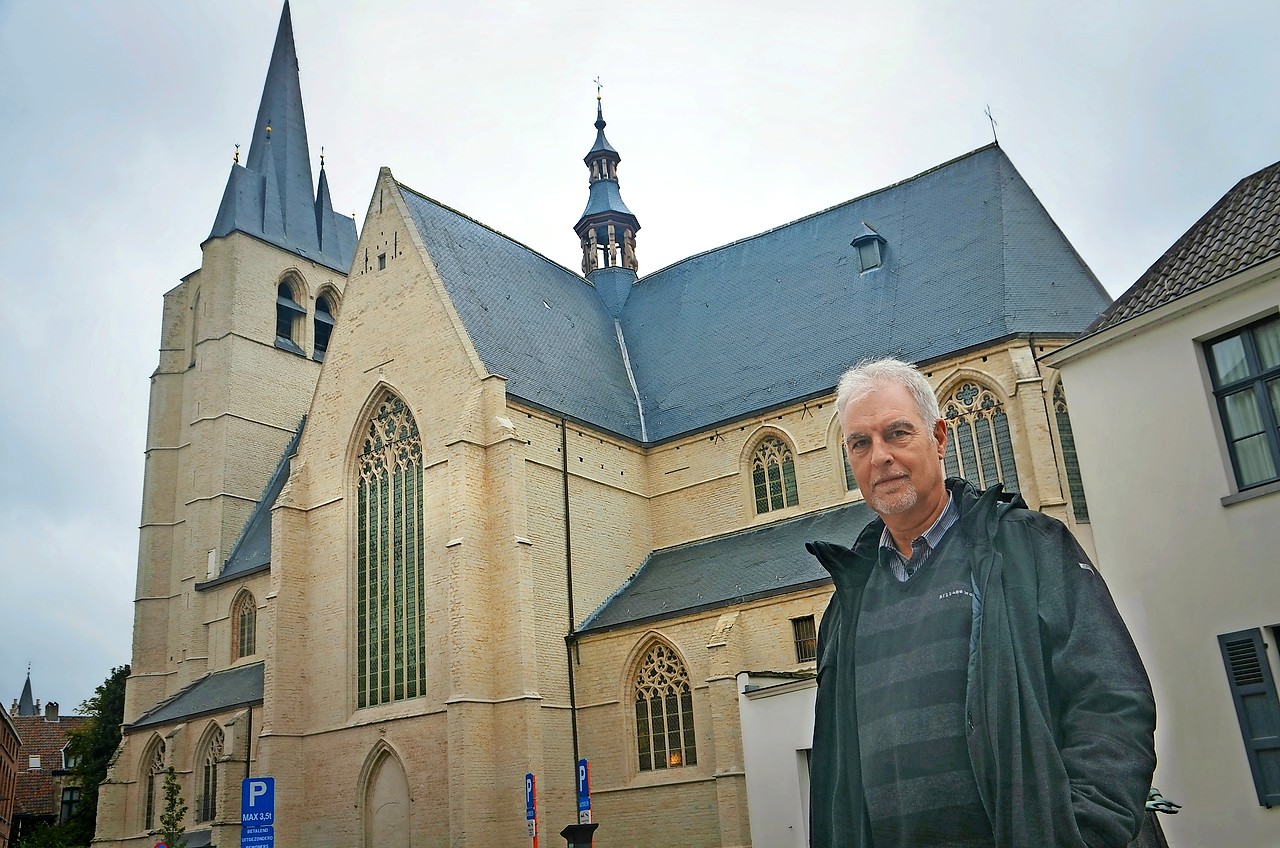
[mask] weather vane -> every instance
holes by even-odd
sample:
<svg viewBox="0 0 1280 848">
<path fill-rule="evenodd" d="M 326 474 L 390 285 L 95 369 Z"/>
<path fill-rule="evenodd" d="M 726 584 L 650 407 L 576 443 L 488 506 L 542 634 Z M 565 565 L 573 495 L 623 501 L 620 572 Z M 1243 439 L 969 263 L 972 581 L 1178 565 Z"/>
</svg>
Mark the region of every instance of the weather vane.
<svg viewBox="0 0 1280 848">
<path fill-rule="evenodd" d="M 993 134 L 993 142 L 998 144 L 998 138 L 996 132 L 996 128 L 997 122 L 994 118 L 991 110 L 989 104 L 985 107 L 985 114 L 988 118 L 990 122 Z"/>
</svg>

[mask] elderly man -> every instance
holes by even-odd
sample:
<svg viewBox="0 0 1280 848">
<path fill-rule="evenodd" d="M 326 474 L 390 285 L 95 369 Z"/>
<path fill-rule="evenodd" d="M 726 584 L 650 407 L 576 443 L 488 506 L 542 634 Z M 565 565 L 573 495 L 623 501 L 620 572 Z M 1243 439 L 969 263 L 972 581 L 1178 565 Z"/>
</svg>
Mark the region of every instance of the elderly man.
<svg viewBox="0 0 1280 848">
<path fill-rule="evenodd" d="M 895 359 L 860 364 L 842 377 L 836 398 L 850 466 L 869 507 L 880 517 L 863 530 L 852 548 L 817 541 L 808 548 L 831 573 L 837 590 L 821 623 L 818 644 L 818 687 L 811 774 L 811 845 L 815 848 L 923 848 L 927 846 L 993 846 L 1018 848 L 1126 846 L 1138 832 L 1154 768 L 1154 703 L 1144 668 L 1101 577 L 1065 526 L 995 488 L 980 492 L 964 480 L 943 478 L 947 431 L 931 386 L 915 368 Z"/>
</svg>

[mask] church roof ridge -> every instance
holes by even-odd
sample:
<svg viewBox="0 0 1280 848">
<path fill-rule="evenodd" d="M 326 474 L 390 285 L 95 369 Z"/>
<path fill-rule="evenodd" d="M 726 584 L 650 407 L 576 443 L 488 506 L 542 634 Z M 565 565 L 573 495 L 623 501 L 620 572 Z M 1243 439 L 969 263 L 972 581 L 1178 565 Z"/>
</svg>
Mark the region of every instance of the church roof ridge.
<svg viewBox="0 0 1280 848">
<path fill-rule="evenodd" d="M 804 215 L 800 217 L 757 232 L 676 260 L 667 265 L 639 277 L 637 284 L 641 284 L 650 278 L 684 263 L 773 234 L 791 227 L 908 184 L 992 149 L 999 150 L 1003 155 L 1003 148 L 993 142 L 954 157 L 947 161 L 931 167 L 916 174 Z"/>
</svg>

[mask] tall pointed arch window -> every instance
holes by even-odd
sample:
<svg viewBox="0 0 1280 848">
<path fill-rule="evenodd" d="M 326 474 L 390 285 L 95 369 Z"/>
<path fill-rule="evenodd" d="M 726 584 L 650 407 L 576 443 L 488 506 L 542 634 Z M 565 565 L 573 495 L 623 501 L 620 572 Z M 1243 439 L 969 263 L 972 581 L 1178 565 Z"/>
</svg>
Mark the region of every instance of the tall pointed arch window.
<svg viewBox="0 0 1280 848">
<path fill-rule="evenodd" d="M 842 439 L 840 447 L 843 465 L 844 478 L 846 490 L 851 492 L 858 491 L 858 485 L 851 468 L 847 454 L 847 450 Z"/>
<path fill-rule="evenodd" d="M 277 289 L 275 346 L 299 354 L 303 353 L 298 343 L 299 329 L 307 311 L 297 300 L 298 294 L 294 284 L 287 278 L 279 283 Z"/>
<path fill-rule="evenodd" d="M 225 735 L 221 727 L 215 726 L 208 735 L 196 763 L 200 777 L 200 783 L 195 813 L 197 822 L 213 821 L 216 814 L 218 783 L 217 763 L 223 754 Z"/>
<path fill-rule="evenodd" d="M 760 442 L 753 453 L 751 463 L 753 489 L 757 515 L 798 504 L 798 493 L 793 455 L 787 444 L 777 437 L 769 436 Z"/>
<path fill-rule="evenodd" d="M 145 775 L 143 780 L 145 795 L 143 806 L 144 814 L 144 829 L 150 831 L 156 827 L 157 792 L 162 781 L 161 777 L 165 771 L 165 744 L 163 740 L 156 739 L 144 760 Z"/>
<path fill-rule="evenodd" d="M 998 398 L 990 389 L 975 382 L 963 382 L 941 403 L 941 410 L 948 429 L 948 446 L 943 460 L 947 476 L 964 477 L 982 489 L 1003 482 L 1006 491 L 1019 491 L 1014 455 L 1007 416 Z"/>
<path fill-rule="evenodd" d="M 239 593 L 233 603 L 231 614 L 232 640 L 232 657 L 238 659 L 253 655 L 256 651 L 256 602 L 253 595 L 246 590 Z"/>
<path fill-rule="evenodd" d="M 1053 407 L 1063 459 L 1064 469 L 1075 520 L 1079 523 L 1089 523 L 1089 517 L 1073 434 L 1063 387 L 1060 382 L 1055 388 L 1053 396 Z"/>
<path fill-rule="evenodd" d="M 687 668 L 674 650 L 663 643 L 655 643 L 644 657 L 635 680 L 634 693 L 639 769 L 645 771 L 695 765 L 697 761 L 691 687 Z"/>
<path fill-rule="evenodd" d="M 423 480 L 422 448 L 417 425 L 409 409 L 400 398 L 388 392 L 378 403 L 369 422 L 359 457 L 356 502 L 356 534 L 357 704 L 361 708 L 425 695 L 425 624 L 424 617 Z"/>
<path fill-rule="evenodd" d="M 314 336 L 313 359 L 323 362 L 326 354 L 335 320 L 333 312 L 333 300 L 331 295 L 327 293 L 317 298 L 314 320 Z"/>
</svg>

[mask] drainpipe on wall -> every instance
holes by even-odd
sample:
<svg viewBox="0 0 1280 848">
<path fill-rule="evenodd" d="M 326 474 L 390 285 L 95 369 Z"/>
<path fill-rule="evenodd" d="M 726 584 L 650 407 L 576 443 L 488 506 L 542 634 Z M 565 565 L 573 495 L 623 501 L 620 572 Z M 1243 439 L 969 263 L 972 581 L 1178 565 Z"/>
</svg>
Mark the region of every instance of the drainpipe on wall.
<svg viewBox="0 0 1280 848">
<path fill-rule="evenodd" d="M 567 443 L 567 423 L 565 418 L 561 417 L 560 422 L 562 437 L 561 446 L 565 541 L 567 607 L 568 607 L 568 632 L 566 636 L 566 652 L 573 749 L 572 773 L 576 782 L 579 753 L 579 738 L 576 709 L 576 698 L 573 653 L 574 655 L 576 622 L 574 610 L 569 482 Z"/>
</svg>

